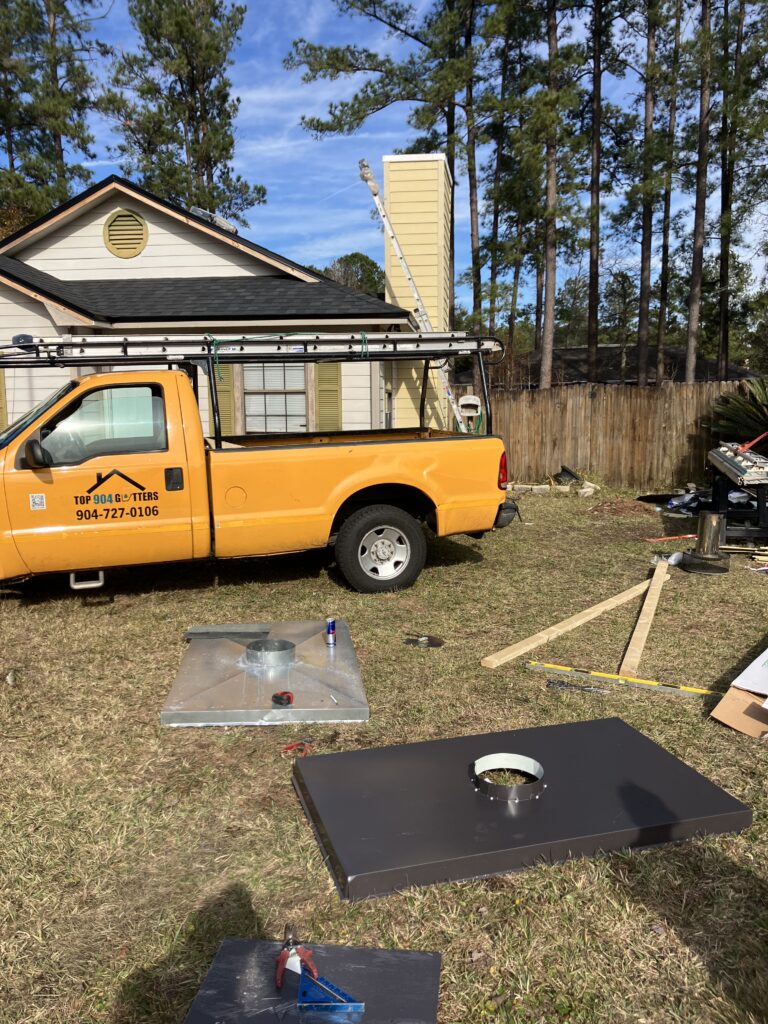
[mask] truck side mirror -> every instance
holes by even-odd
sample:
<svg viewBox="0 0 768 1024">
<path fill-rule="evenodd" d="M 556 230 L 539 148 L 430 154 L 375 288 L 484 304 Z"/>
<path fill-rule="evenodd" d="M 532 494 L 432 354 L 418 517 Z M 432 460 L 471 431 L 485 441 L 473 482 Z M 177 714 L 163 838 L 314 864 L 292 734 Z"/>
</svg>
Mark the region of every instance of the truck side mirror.
<svg viewBox="0 0 768 1024">
<path fill-rule="evenodd" d="M 46 468 L 50 466 L 52 461 L 49 455 L 43 448 L 39 440 L 35 439 L 31 439 L 26 442 L 24 453 L 25 461 L 30 468 Z"/>
</svg>

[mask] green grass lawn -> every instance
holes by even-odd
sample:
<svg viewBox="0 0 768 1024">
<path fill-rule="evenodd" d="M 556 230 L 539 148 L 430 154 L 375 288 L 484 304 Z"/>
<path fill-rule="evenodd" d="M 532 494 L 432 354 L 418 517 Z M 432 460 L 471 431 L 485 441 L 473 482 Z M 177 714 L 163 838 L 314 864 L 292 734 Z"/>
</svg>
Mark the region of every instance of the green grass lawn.
<svg viewBox="0 0 768 1024">
<path fill-rule="evenodd" d="M 0 1022 L 180 1024 L 223 936 L 279 938 L 288 920 L 310 941 L 433 950 L 443 953 L 440 1022 L 563 1022 L 758 1022 L 768 1020 L 768 747 L 709 720 L 703 700 L 616 687 L 606 694 L 547 688 L 547 677 L 524 670 L 525 658 L 492 672 L 479 667 L 480 658 L 646 578 L 653 548 L 641 538 L 661 534 L 660 519 L 620 501 L 602 510 L 603 492 L 590 501 L 559 495 L 523 498 L 523 522 L 478 541 L 463 537 L 430 543 L 429 565 L 412 591 L 363 597 L 342 586 L 325 552 L 227 565 L 144 569 L 112 574 L 107 593 L 87 597 L 71 594 L 61 580 L 39 581 L 0 601 L 0 757 L 2 764 L 0 884 Z M 291 785 L 291 761 L 279 748 L 293 739 L 311 738 L 316 753 L 618 715 L 754 808 L 755 824 L 745 834 L 546 867 L 481 881 L 433 886 L 354 905 L 340 902 Z M 333 616 L 349 622 L 370 701 L 371 721 L 365 725 L 173 730 L 160 728 L 158 716 L 184 651 L 184 628 L 196 624 Z M 736 671 L 768 645 L 768 578 L 746 571 L 739 556 L 725 577 L 689 576 L 675 569 L 664 589 L 639 674 L 645 677 L 724 689 Z M 530 655 L 615 672 L 640 606 L 636 600 Z M 445 639 L 440 649 L 419 650 L 401 642 L 416 631 Z"/>
</svg>

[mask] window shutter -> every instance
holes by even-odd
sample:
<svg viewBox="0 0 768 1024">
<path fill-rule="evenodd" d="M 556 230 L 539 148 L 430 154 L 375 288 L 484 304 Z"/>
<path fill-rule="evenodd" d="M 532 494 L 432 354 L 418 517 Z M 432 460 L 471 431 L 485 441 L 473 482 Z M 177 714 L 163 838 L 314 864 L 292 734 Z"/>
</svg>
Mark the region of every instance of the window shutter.
<svg viewBox="0 0 768 1024">
<path fill-rule="evenodd" d="M 341 407 L 341 363 L 319 363 L 316 367 L 316 381 L 317 393 L 316 416 L 318 431 L 333 431 L 340 430 L 342 426 Z"/>
<path fill-rule="evenodd" d="M 8 424 L 6 393 L 4 371 L 0 369 L 0 427 L 4 427 Z"/>
<path fill-rule="evenodd" d="M 214 381 L 217 391 L 222 435 L 235 434 L 234 371 L 233 364 L 214 366 Z M 211 407 L 210 418 L 210 425 L 211 433 L 214 432 L 213 414 Z"/>
</svg>

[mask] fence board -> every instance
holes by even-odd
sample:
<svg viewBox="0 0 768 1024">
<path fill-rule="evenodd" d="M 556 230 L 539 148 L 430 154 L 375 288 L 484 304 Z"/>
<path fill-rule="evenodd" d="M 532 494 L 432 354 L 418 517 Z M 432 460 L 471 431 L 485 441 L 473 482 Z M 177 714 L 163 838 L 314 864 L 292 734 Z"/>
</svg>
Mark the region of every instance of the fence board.
<svg viewBox="0 0 768 1024">
<path fill-rule="evenodd" d="M 495 391 L 493 397 L 494 432 L 503 437 L 508 449 L 511 478 L 518 481 L 534 481 L 556 473 L 562 463 L 612 485 L 633 488 L 661 488 L 706 480 L 706 455 L 713 442 L 705 421 L 711 416 L 713 401 L 722 394 L 737 391 L 739 382 L 699 382 L 692 384 L 665 382 L 660 387 L 644 388 L 622 385 L 589 384 L 561 386 L 545 390 Z"/>
</svg>

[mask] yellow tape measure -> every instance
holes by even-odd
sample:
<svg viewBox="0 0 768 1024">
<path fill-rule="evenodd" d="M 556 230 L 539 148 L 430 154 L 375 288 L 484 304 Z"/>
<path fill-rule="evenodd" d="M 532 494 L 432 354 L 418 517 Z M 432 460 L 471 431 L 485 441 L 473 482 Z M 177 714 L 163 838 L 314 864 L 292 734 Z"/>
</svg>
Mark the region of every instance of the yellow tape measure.
<svg viewBox="0 0 768 1024">
<path fill-rule="evenodd" d="M 529 661 L 526 667 L 531 670 L 571 676 L 583 677 L 641 687 L 653 687 L 664 692 L 692 694 L 702 696 L 723 696 L 717 691 L 704 688 L 637 678 L 592 670 L 585 670 L 572 667 L 534 661 Z"/>
</svg>

